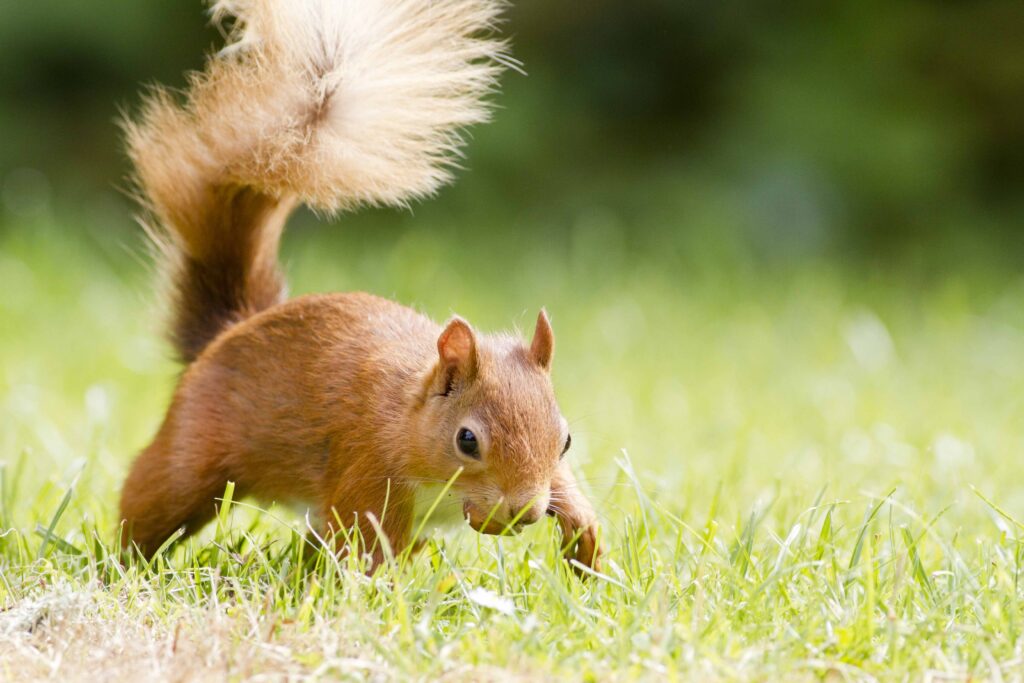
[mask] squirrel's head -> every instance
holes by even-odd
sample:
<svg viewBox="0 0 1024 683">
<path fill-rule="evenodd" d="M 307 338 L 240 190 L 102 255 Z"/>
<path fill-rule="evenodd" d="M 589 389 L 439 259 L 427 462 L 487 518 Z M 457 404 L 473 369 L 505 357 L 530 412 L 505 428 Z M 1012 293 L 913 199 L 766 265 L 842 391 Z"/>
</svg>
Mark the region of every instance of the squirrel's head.
<svg viewBox="0 0 1024 683">
<path fill-rule="evenodd" d="M 423 394 L 421 429 L 424 433 L 425 469 L 422 476 L 446 480 L 462 468 L 453 489 L 463 497 L 463 513 L 473 528 L 484 533 L 498 533 L 508 528 L 514 530 L 543 518 L 549 504 L 551 481 L 571 442 L 566 420 L 562 417 L 555 398 L 550 373 L 554 347 L 553 331 L 543 309 L 538 317 L 532 343 L 528 346 L 510 336 L 478 336 L 467 322 L 457 317 L 451 320 L 437 339 L 438 361 L 427 379 Z"/>
</svg>

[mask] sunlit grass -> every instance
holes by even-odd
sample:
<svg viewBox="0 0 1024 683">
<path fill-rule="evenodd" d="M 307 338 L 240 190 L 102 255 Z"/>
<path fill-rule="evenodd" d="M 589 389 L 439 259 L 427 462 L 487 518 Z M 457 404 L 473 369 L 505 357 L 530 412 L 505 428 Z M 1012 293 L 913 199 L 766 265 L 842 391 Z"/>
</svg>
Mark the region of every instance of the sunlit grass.
<svg viewBox="0 0 1024 683">
<path fill-rule="evenodd" d="M 288 675 L 333 678 L 571 679 L 896 678 L 932 670 L 967 679 L 1024 676 L 1020 574 L 1024 506 L 1024 279 L 968 265 L 944 275 L 814 261 L 770 268 L 726 255 L 713 262 L 676 251 L 633 248 L 626 226 L 592 215 L 564 238 L 516 237 L 509 226 L 476 225 L 462 232 L 412 220 L 413 230 L 295 230 L 285 248 L 294 291 L 363 288 L 410 303 L 439 319 L 457 311 L 482 328 L 527 327 L 541 304 L 548 306 L 558 338 L 556 385 L 574 434 L 572 457 L 603 518 L 608 553 L 602 576 L 577 581 L 558 559 L 556 529 L 547 521 L 516 539 L 493 539 L 462 528 L 434 533 L 423 552 L 369 580 L 353 563 L 322 555 L 314 567 L 301 566 L 304 519 L 287 508 L 255 513 L 242 501 L 198 538 L 168 550 L 147 567 L 116 562 L 116 500 L 127 463 L 158 425 L 178 372 L 159 336 L 160 310 L 140 260 L 115 239 L 68 239 L 50 225 L 0 234 L 0 602 L 0 678 L 93 677 L 100 666 L 114 678 Z"/>
</svg>

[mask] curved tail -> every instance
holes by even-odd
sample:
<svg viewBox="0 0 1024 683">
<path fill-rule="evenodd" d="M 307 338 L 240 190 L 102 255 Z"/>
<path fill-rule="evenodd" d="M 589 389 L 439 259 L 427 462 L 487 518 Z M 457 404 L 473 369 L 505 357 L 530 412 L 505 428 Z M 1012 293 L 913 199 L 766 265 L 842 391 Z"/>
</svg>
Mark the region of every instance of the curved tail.
<svg viewBox="0 0 1024 683">
<path fill-rule="evenodd" d="M 139 118 L 123 123 L 142 201 L 157 223 L 166 263 L 172 268 L 174 310 L 171 336 L 182 360 L 191 362 L 222 329 L 283 299 L 285 287 L 277 265 L 277 242 L 290 210 L 300 202 L 327 213 L 364 204 L 399 205 L 429 195 L 448 180 L 462 141 L 462 128 L 488 119 L 483 97 L 492 89 L 503 58 L 504 43 L 488 38 L 497 18 L 501 0 L 220 0 L 213 5 L 214 19 L 234 18 L 228 46 L 208 60 L 205 71 L 192 75 L 183 103 L 162 87 L 148 95 Z"/>
</svg>

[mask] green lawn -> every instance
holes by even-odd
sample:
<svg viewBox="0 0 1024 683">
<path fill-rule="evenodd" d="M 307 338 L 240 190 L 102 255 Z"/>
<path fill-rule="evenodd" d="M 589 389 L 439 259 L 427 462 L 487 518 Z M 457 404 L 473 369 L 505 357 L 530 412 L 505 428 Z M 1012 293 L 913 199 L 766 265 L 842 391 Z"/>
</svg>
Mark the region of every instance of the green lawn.
<svg viewBox="0 0 1024 683">
<path fill-rule="evenodd" d="M 441 319 L 455 310 L 483 329 L 529 328 L 539 306 L 548 306 L 558 338 L 555 385 L 573 430 L 572 458 L 603 519 L 608 552 L 602 576 L 580 582 L 557 559 L 556 529 L 547 521 L 510 540 L 479 536 L 466 527 L 436 532 L 421 555 L 372 579 L 324 557 L 312 573 L 296 569 L 302 516 L 284 507 L 259 514 L 240 503 L 216 525 L 146 567 L 122 567 L 114 558 L 117 495 L 128 463 L 157 427 L 178 372 L 160 335 L 161 312 L 137 242 L 97 228 L 74 233 L 49 224 L 0 229 L 0 679 L 336 679 L 557 680 L 918 679 L 926 672 L 994 680 L 1024 677 L 1024 587 L 1020 587 L 1024 505 L 1024 278 L 981 263 L 938 271 L 815 260 L 759 265 L 724 247 L 700 256 L 636 244 L 626 228 L 596 214 L 548 244 L 504 225 L 477 224 L 460 232 L 408 217 L 409 229 L 377 228 L 372 217 L 353 226 L 292 230 L 285 243 L 294 292 L 360 288 L 396 298 Z"/>
</svg>

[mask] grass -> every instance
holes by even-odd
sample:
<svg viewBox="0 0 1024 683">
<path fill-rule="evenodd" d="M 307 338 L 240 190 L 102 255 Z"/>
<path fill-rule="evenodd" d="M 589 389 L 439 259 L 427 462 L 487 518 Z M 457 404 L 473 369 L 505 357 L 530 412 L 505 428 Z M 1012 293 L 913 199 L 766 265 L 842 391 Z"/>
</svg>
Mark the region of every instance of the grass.
<svg viewBox="0 0 1024 683">
<path fill-rule="evenodd" d="M 728 680 L 1021 679 L 1024 675 L 1024 617 L 1020 580 L 1024 555 L 1024 277 L 980 264 L 936 274 L 812 259 L 768 268 L 725 250 L 707 258 L 635 247 L 625 222 L 589 215 L 573 230 L 548 239 L 493 224 L 452 230 L 430 215 L 397 228 L 377 227 L 373 215 L 350 229 L 293 230 L 286 244 L 294 291 L 360 288 L 395 297 L 441 319 L 455 310 L 485 329 L 528 325 L 542 303 L 552 312 L 558 341 L 556 385 L 573 429 L 573 459 L 602 516 L 608 553 L 603 575 L 580 582 L 558 561 L 556 529 L 546 521 L 513 540 L 482 537 L 463 527 L 433 533 L 424 552 L 369 579 L 350 564 L 322 556 L 313 570 L 298 567 L 303 517 L 285 508 L 258 513 L 239 500 L 200 536 L 160 555 L 150 567 L 114 561 L 116 500 L 127 463 L 157 428 L 177 373 L 159 336 L 160 311 L 131 239 L 86 230 L 73 239 L 49 223 L 0 231 L 0 607 L 0 679 L 161 679 Z"/>
</svg>

